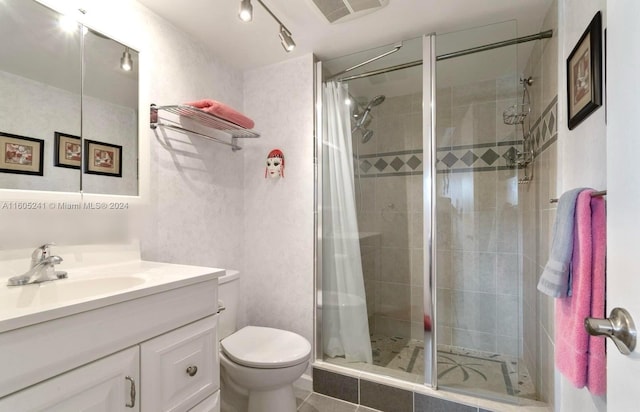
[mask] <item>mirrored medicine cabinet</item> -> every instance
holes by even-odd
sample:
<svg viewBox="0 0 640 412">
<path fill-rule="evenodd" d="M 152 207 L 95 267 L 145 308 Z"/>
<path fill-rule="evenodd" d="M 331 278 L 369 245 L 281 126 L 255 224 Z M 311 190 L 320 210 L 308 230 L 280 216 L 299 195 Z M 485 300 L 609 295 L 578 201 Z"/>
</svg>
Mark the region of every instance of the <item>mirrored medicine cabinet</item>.
<svg viewBox="0 0 640 412">
<path fill-rule="evenodd" d="M 9 189 L 134 196 L 139 195 L 138 162 L 138 109 L 139 89 L 138 52 L 92 29 L 73 21 L 65 27 L 63 16 L 33 0 L 1 0 L 0 5 L 0 189 Z M 129 71 L 123 69 L 124 63 L 132 64 Z"/>
</svg>

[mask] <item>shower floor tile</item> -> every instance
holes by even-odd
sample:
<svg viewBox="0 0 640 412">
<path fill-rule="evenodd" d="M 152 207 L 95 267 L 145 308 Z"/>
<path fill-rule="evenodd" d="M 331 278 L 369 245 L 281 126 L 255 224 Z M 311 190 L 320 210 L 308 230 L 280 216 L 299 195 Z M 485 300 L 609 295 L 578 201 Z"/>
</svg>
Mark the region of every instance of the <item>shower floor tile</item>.
<svg viewBox="0 0 640 412">
<path fill-rule="evenodd" d="M 525 366 L 515 357 L 460 348 L 438 345 L 438 386 L 460 391 L 486 392 L 489 397 L 503 396 L 536 400 L 536 390 Z M 325 361 L 358 370 L 366 371 L 415 383 L 423 383 L 424 369 L 424 345 L 422 341 L 400 337 L 392 337 L 380 335 L 371 335 L 373 364 L 359 363 L 348 363 L 343 357 L 327 358 Z"/>
<path fill-rule="evenodd" d="M 504 395 L 536 400 L 536 395 L 535 387 L 525 366 L 516 357 L 442 345 L 438 345 L 438 382 L 439 386 L 455 389 L 477 390 Z"/>
</svg>

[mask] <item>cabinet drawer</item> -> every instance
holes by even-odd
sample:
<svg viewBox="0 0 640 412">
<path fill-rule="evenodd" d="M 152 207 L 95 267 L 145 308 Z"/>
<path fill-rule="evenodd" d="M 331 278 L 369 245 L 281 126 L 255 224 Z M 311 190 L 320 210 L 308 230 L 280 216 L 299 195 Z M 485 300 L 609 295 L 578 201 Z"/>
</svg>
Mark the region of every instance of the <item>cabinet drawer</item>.
<svg viewBox="0 0 640 412">
<path fill-rule="evenodd" d="M 190 410 L 188 412 L 220 412 L 220 391 L 217 392 L 210 396 Z"/>
<path fill-rule="evenodd" d="M 217 315 L 214 315 L 155 338 L 141 344 L 141 368 L 142 372 L 141 403 L 142 410 L 151 412 L 170 411 L 186 411 L 195 406 L 219 389 L 219 364 L 217 346 Z"/>
</svg>

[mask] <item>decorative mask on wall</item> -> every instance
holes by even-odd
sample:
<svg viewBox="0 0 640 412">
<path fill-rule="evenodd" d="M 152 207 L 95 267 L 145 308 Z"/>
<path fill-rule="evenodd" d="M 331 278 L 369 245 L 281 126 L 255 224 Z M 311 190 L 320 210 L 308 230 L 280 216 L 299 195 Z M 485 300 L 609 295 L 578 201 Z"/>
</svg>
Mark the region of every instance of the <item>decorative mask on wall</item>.
<svg viewBox="0 0 640 412">
<path fill-rule="evenodd" d="M 284 155 L 282 151 L 278 149 L 273 149 L 268 155 L 266 163 L 265 178 L 277 178 L 284 177 L 284 170 L 285 162 Z"/>
</svg>

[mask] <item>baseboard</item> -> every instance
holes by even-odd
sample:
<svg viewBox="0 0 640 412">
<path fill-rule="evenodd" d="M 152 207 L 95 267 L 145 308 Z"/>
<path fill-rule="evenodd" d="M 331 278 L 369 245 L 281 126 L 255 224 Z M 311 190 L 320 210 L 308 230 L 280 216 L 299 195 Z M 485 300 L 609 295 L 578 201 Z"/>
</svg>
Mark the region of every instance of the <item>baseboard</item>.
<svg viewBox="0 0 640 412">
<path fill-rule="evenodd" d="M 299 379 L 294 382 L 294 387 L 305 391 L 312 392 L 313 390 L 313 384 L 311 375 L 307 374 L 303 374 Z"/>
</svg>

